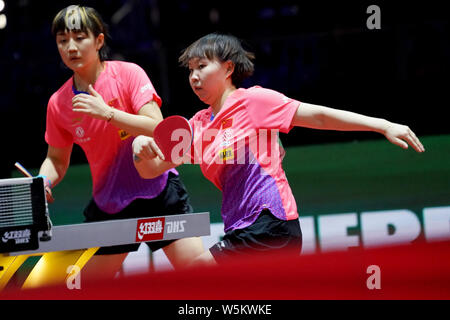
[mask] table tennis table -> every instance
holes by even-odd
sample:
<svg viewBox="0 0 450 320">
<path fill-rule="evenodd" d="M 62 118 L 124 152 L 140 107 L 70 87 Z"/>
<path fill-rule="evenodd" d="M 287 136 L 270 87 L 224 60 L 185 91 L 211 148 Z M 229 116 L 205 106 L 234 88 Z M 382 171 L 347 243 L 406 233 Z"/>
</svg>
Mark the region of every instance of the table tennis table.
<svg viewBox="0 0 450 320">
<path fill-rule="evenodd" d="M 55 226 L 51 226 L 42 178 L 0 179 L 0 292 L 5 287 L 23 263 L 31 256 L 40 256 L 38 263 L 33 267 L 23 284 L 23 288 L 29 288 L 52 284 L 62 283 L 68 277 L 68 266 L 77 266 L 80 271 L 100 247 L 157 241 L 169 240 L 210 235 L 210 216 L 208 212 L 125 219 Z"/>
</svg>

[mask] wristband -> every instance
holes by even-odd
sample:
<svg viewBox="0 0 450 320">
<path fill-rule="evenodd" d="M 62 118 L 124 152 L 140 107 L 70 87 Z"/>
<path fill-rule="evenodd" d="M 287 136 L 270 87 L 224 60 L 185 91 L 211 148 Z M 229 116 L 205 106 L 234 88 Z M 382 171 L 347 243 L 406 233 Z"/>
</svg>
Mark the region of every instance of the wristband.
<svg viewBox="0 0 450 320">
<path fill-rule="evenodd" d="M 44 175 L 39 174 L 39 175 L 35 177 L 39 177 L 43 178 L 44 182 L 44 185 L 50 187 L 48 188 L 52 188 L 51 180 L 49 179 Z"/>
</svg>

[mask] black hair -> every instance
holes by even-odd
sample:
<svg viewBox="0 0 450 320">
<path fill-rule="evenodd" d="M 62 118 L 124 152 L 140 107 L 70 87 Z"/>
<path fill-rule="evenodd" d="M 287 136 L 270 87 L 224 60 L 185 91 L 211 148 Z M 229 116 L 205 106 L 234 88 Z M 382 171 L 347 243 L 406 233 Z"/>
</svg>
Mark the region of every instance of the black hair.
<svg viewBox="0 0 450 320">
<path fill-rule="evenodd" d="M 232 75 L 232 81 L 233 85 L 238 86 L 247 78 L 253 74 L 254 70 L 254 65 L 252 61 L 255 57 L 254 54 L 244 49 L 240 40 L 233 35 L 216 33 L 211 33 L 199 39 L 182 51 L 179 61 L 183 67 L 188 67 L 189 61 L 194 58 L 201 58 L 205 57 L 211 60 L 217 57 L 221 62 L 232 61 L 234 65 L 234 71 Z"/>
<path fill-rule="evenodd" d="M 100 60 L 103 61 L 108 58 L 108 48 L 106 44 L 106 39 L 110 38 L 109 36 L 108 27 L 100 15 L 94 8 L 75 5 L 71 5 L 58 12 L 53 21 L 51 29 L 53 36 L 56 36 L 58 32 L 65 31 L 80 31 L 88 33 L 89 30 L 97 38 L 99 34 L 103 33 L 105 37 L 105 43 L 99 51 Z"/>
</svg>

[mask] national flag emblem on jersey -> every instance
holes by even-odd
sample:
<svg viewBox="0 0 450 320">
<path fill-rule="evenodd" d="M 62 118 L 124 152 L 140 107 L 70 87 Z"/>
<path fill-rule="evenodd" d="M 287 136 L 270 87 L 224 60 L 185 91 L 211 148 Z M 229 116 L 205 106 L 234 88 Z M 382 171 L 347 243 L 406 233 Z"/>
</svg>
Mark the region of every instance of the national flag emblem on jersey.
<svg viewBox="0 0 450 320">
<path fill-rule="evenodd" d="M 114 98 L 108 102 L 108 105 L 116 109 L 120 109 L 120 102 L 118 98 Z"/>
<path fill-rule="evenodd" d="M 222 121 L 222 129 L 226 129 L 232 127 L 233 123 L 233 118 L 229 118 Z"/>
</svg>

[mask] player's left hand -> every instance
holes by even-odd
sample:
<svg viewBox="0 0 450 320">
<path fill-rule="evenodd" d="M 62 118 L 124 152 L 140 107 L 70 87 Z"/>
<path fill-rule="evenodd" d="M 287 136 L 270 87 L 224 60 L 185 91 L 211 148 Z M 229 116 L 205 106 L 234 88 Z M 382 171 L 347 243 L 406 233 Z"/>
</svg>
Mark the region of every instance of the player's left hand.
<svg viewBox="0 0 450 320">
<path fill-rule="evenodd" d="M 394 123 L 390 123 L 387 127 L 384 133 L 385 137 L 392 143 L 397 145 L 407 150 L 409 144 L 416 152 L 424 152 L 425 150 L 422 144 L 413 131 L 407 126 L 399 124 Z"/>
<path fill-rule="evenodd" d="M 141 160 L 151 160 L 158 157 L 164 160 L 164 156 L 162 152 L 157 145 L 153 138 L 141 135 L 134 139 L 132 146 L 133 153 L 135 161 Z"/>
<path fill-rule="evenodd" d="M 103 99 L 101 95 L 97 92 L 95 90 L 92 85 L 89 85 L 88 90 L 90 94 L 81 93 L 73 97 L 72 100 L 73 111 L 85 114 L 97 119 L 106 120 L 108 113 L 112 108 L 106 104 Z"/>
</svg>

